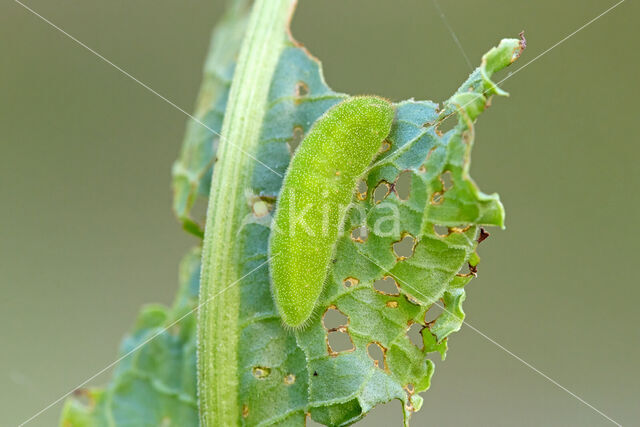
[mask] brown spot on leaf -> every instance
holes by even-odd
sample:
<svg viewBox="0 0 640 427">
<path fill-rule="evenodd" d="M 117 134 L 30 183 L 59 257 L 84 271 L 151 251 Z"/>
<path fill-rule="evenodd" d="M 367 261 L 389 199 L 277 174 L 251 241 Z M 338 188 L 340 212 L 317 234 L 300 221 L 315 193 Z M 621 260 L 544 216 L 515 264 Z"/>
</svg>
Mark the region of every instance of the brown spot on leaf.
<svg viewBox="0 0 640 427">
<path fill-rule="evenodd" d="M 285 385 L 290 385 L 294 384 L 296 380 L 296 376 L 294 374 L 290 373 L 284 377 L 284 381 Z"/>
<path fill-rule="evenodd" d="M 368 230 L 366 226 L 361 226 L 353 229 L 351 233 L 351 239 L 356 242 L 361 243 L 367 242 L 366 241 L 368 237 Z"/>
<path fill-rule="evenodd" d="M 413 412 L 417 411 L 416 410 L 414 406 L 413 407 L 412 397 L 415 391 L 414 385 L 410 383 L 403 387 L 407 394 L 407 402 L 405 403 L 405 407 L 408 411 Z"/>
<path fill-rule="evenodd" d="M 446 170 L 448 171 L 444 171 L 440 176 L 440 179 L 442 186 L 443 191 L 447 191 L 453 188 L 454 183 L 453 178 L 451 171 Z"/>
<path fill-rule="evenodd" d="M 470 224 L 465 226 L 461 226 L 453 227 L 449 228 L 449 233 L 453 232 L 456 233 L 464 233 L 470 229 L 472 225 Z"/>
<path fill-rule="evenodd" d="M 477 265 L 473 265 L 469 263 L 468 265 L 470 273 L 475 277 L 477 277 L 478 267 Z"/>
<path fill-rule="evenodd" d="M 471 277 L 469 276 L 477 277 L 477 273 L 478 269 L 477 265 L 473 265 L 469 263 L 466 264 L 456 275 L 459 277 Z"/>
<path fill-rule="evenodd" d="M 303 97 L 308 95 L 309 93 L 309 89 L 308 85 L 304 82 L 300 81 L 296 83 L 295 90 L 295 95 L 298 97 Z"/>
<path fill-rule="evenodd" d="M 359 283 L 359 279 L 351 277 L 348 277 L 344 279 L 343 284 L 347 289 L 357 285 Z"/>
<path fill-rule="evenodd" d="M 409 303 L 416 305 L 421 305 L 420 301 L 411 295 L 406 293 L 405 292 L 405 297 Z"/>
<path fill-rule="evenodd" d="M 480 230 L 480 232 L 477 240 L 478 244 L 482 242 L 487 239 L 490 235 L 485 229 L 481 227 Z"/>
<path fill-rule="evenodd" d="M 89 408 L 95 408 L 96 402 L 94 396 L 89 389 L 85 388 L 79 388 L 73 391 L 73 397 L 83 403 L 83 405 Z"/>
<path fill-rule="evenodd" d="M 271 371 L 271 369 L 267 367 L 266 367 L 257 366 L 252 368 L 252 372 L 255 378 L 262 380 L 268 377 Z"/>
<path fill-rule="evenodd" d="M 465 130 L 464 132 L 463 130 L 462 137 L 463 141 L 467 144 L 471 144 L 472 140 L 472 132 L 468 131 L 470 130 Z M 487 100 L 486 107 L 490 107 L 490 98 Z"/>
<path fill-rule="evenodd" d="M 441 204 L 444 200 L 444 196 L 443 192 L 434 192 L 431 197 L 430 203 L 433 205 L 437 205 Z"/>
<path fill-rule="evenodd" d="M 301 126 L 297 125 L 293 127 L 292 137 L 289 139 L 288 144 L 289 151 L 292 155 L 294 153 L 302 140 L 303 140 L 304 136 L 304 130 Z"/>
</svg>

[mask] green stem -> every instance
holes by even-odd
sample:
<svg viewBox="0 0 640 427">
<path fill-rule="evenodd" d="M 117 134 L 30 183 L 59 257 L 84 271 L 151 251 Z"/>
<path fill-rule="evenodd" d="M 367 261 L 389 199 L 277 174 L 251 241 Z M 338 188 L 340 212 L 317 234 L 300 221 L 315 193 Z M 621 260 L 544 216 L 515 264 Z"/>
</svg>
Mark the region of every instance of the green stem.
<svg viewBox="0 0 640 427">
<path fill-rule="evenodd" d="M 243 189 L 248 187 L 251 174 L 255 167 L 265 167 L 254 160 L 266 107 L 268 91 L 278 59 L 285 45 L 289 15 L 296 0 L 255 0 L 235 71 L 223 124 L 217 162 L 213 175 L 204 237 L 198 327 L 198 393 L 202 426 L 231 426 L 239 424 L 241 411 L 238 399 L 238 338 L 239 290 L 237 286 L 240 276 L 237 259 L 240 254 L 236 237 L 243 217 L 249 212 Z"/>
</svg>

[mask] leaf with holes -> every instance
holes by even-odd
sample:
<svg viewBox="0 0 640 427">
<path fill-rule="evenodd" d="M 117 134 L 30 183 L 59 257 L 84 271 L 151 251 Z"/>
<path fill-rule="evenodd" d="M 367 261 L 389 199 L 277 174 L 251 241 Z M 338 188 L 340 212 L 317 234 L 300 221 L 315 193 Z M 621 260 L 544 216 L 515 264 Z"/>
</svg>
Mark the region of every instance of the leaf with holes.
<svg viewBox="0 0 640 427">
<path fill-rule="evenodd" d="M 468 175 L 470 150 L 473 142 L 473 121 L 499 89 L 489 80 L 493 71 L 510 64 L 522 51 L 521 40 L 508 39 L 488 53 L 479 67 L 441 109 L 429 101 L 407 101 L 396 104 L 395 120 L 383 153 L 375 162 L 354 195 L 337 247 L 317 312 L 307 327 L 292 334 L 283 328 L 277 312 L 269 300 L 269 276 L 260 270 L 242 284 L 242 333 L 240 344 L 241 397 L 243 401 L 243 421 L 248 425 L 301 420 L 308 411 L 314 420 L 329 425 L 347 424 L 360 418 L 376 405 L 395 398 L 404 401 L 406 419 L 422 405 L 418 393 L 428 388 L 434 365 L 426 356 L 435 351 L 445 356 L 447 336 L 460 328 L 464 315 L 461 306 L 465 296 L 463 287 L 476 273 L 478 258 L 475 253 L 480 225 L 503 226 L 504 212 L 497 196 L 481 193 Z M 296 126 L 302 123 L 306 132 L 313 120 L 299 120 L 300 115 L 320 117 L 326 100 L 337 101 L 320 81 L 318 66 L 294 45 L 283 53 L 271 94 L 265 129 L 261 137 L 260 159 L 272 167 L 282 167 L 289 155 L 288 142 L 295 138 Z M 241 262 L 246 273 L 265 259 L 270 221 L 251 215 L 241 232 L 250 262 Z M 261 173 L 253 188 L 253 194 L 275 196 L 278 178 Z M 293 84 L 283 85 L 282 81 L 296 82 L 306 72 L 305 85 L 312 88 L 304 97 L 291 96 Z M 269 367 L 269 376 L 257 378 L 253 373 L 254 367 Z M 456 121 L 454 128 L 443 134 L 438 128 L 446 120 Z M 422 339 L 411 341 L 407 332 L 417 326 Z M 443 314 L 427 321 L 430 313 L 439 306 Z M 285 378 L 296 378 L 296 391 Z M 268 176 L 274 187 L 266 186 Z M 282 152 L 283 159 L 271 155 Z"/>
<path fill-rule="evenodd" d="M 197 305 L 199 285 L 200 250 L 193 250 L 183 258 L 180 269 L 180 287 L 175 302 L 171 308 L 155 305 L 146 306 L 140 314 L 132 331 L 123 341 L 120 350 L 121 361 L 115 369 L 111 383 L 105 388 L 76 389 L 74 397 L 65 403 L 61 419 L 61 426 L 84 426 L 91 427 L 114 426 L 161 426 L 168 425 L 194 426 L 198 424 L 195 361 L 196 318 L 191 314 Z"/>
<path fill-rule="evenodd" d="M 176 328 L 164 329 L 194 306 L 199 265 L 195 252 L 184 261 L 179 301 L 173 309 L 145 308 L 132 335 L 123 343 L 123 355 L 157 334 L 156 338 L 121 361 L 106 389 L 83 391 L 66 403 L 62 424 L 75 426 L 128 425 L 198 425 L 198 403 L 202 425 L 214 424 L 218 415 L 231 425 L 303 425 L 308 416 L 326 425 L 345 425 L 357 421 L 376 405 L 395 399 L 403 401 L 405 424 L 422 403 L 420 393 L 428 389 L 435 365 L 427 356 L 435 352 L 444 359 L 449 335 L 459 329 L 463 321 L 464 286 L 478 273 L 477 243 L 486 237 L 480 226 L 503 226 L 504 210 L 497 196 L 481 193 L 469 176 L 470 151 L 474 140 L 474 122 L 495 94 L 505 95 L 491 80 L 492 74 L 515 61 L 525 46 L 522 40 L 506 39 L 484 56 L 480 66 L 442 107 L 430 101 L 406 101 L 394 104 L 394 121 L 382 149 L 356 187 L 337 239 L 325 281 L 314 312 L 305 328 L 293 331 L 285 327 L 274 303 L 267 264 L 272 218 L 292 154 L 316 121 L 348 95 L 333 92 L 324 82 L 319 62 L 287 35 L 287 27 L 274 36 L 272 22 L 285 22 L 290 0 L 258 0 L 255 6 L 274 15 L 256 16 L 246 24 L 241 11 L 247 2 L 239 0 L 237 12 L 214 44 L 196 116 L 203 123 L 189 124 L 181 156 L 174 166 L 174 210 L 186 229 L 201 236 L 202 228 L 192 212 L 196 199 L 212 191 L 203 248 L 199 328 L 201 332 L 199 394 L 196 402 L 195 326 L 193 316 L 186 316 Z M 242 129 L 249 137 L 228 141 L 214 138 L 211 131 L 220 132 L 223 110 L 230 129 Z M 236 59 L 237 38 L 247 24 L 249 35 L 240 54 L 230 93 L 227 86 Z M 250 69 L 251 47 L 266 65 L 259 70 Z M 241 89 L 253 97 L 234 96 L 234 82 L 245 82 Z M 244 112 L 251 107 L 254 114 L 259 120 L 245 120 Z M 262 80 L 268 67 L 273 66 L 269 85 Z M 215 238 L 209 225 L 214 224 L 224 238 Z M 274 45 L 264 44 L 260 37 L 266 33 Z M 221 155 L 211 182 L 216 155 Z"/>
<path fill-rule="evenodd" d="M 335 244 L 358 179 L 362 176 L 377 154 L 390 129 L 394 114 L 394 110 L 388 101 L 375 97 L 352 97 L 327 111 L 314 125 L 291 161 L 281 190 L 270 236 L 271 272 L 272 289 L 278 310 L 284 323 L 292 327 L 302 327 L 312 314 L 323 286 Z"/>
</svg>

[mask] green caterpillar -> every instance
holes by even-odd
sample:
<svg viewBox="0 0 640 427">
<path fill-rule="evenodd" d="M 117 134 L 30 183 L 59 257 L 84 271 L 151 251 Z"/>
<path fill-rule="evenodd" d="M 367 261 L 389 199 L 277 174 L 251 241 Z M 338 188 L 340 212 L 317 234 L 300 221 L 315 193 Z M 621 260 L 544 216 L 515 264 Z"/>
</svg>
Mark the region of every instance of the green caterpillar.
<svg viewBox="0 0 640 427">
<path fill-rule="evenodd" d="M 313 313 L 314 307 L 322 291 L 337 239 L 359 178 L 363 175 L 375 157 L 381 150 L 382 143 L 389 133 L 395 113 L 391 103 L 375 96 L 350 98 L 331 108 L 316 122 L 302 142 L 295 154 L 287 171 L 274 215 L 269 245 L 272 291 L 277 308 L 285 324 L 292 327 L 303 327 Z"/>
</svg>

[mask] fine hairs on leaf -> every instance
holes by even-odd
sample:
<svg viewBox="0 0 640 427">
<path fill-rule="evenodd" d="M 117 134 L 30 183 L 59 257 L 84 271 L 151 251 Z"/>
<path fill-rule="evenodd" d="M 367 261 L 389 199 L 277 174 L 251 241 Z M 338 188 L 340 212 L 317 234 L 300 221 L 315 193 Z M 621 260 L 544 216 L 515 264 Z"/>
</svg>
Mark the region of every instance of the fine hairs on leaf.
<svg viewBox="0 0 640 427">
<path fill-rule="evenodd" d="M 394 103 L 375 97 L 353 97 L 332 91 L 325 82 L 319 61 L 289 35 L 294 0 L 235 1 L 214 32 L 195 114 L 210 130 L 190 121 L 179 157 L 173 168 L 174 211 L 182 227 L 203 243 L 186 255 L 180 267 L 178 295 L 172 307 L 146 306 L 119 349 L 123 355 L 157 333 L 154 339 L 121 361 L 106 387 L 80 390 L 64 404 L 62 426 L 166 425 L 303 426 L 308 418 L 325 425 L 338 426 L 356 423 L 374 407 L 395 399 L 401 401 L 405 425 L 422 405 L 434 371 L 434 354 L 444 360 L 450 335 L 459 330 L 464 320 L 465 285 L 477 275 L 479 267 L 478 243 L 488 236 L 482 227 L 504 225 L 504 209 L 497 195 L 482 193 L 469 175 L 470 154 L 475 139 L 474 122 L 490 103 L 493 95 L 507 95 L 492 81 L 492 75 L 517 60 L 524 48 L 524 39 L 505 39 L 483 56 L 480 64 L 450 98 L 441 103 L 411 100 Z M 313 239 L 288 234 L 292 221 L 296 231 L 304 222 L 314 233 Z M 205 219 L 196 214 L 197 203 L 209 203 Z M 195 307 L 197 313 L 166 329 Z M 292 211 L 290 194 L 298 197 Z"/>
</svg>

